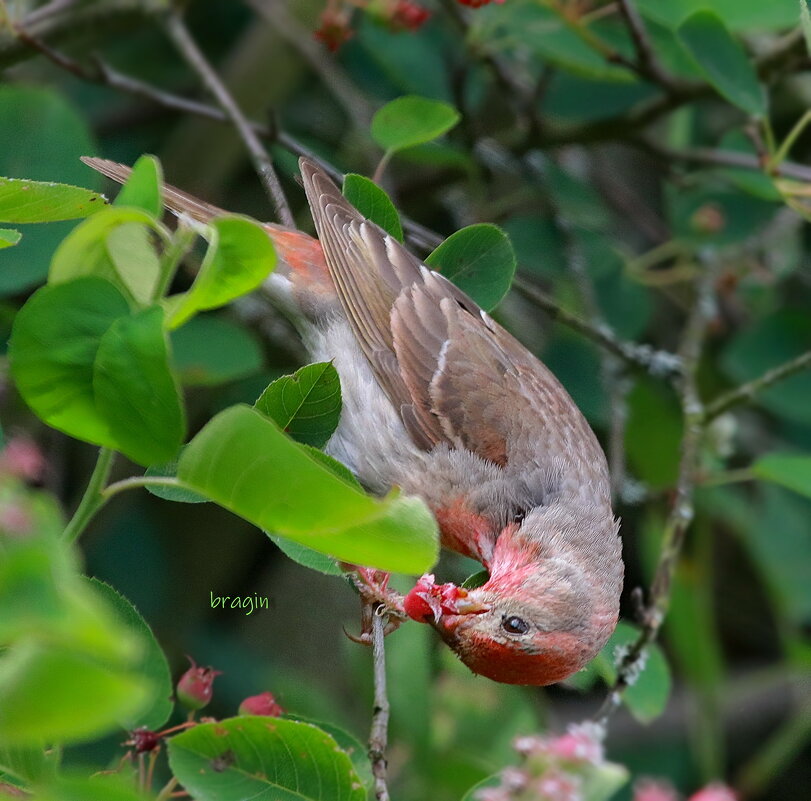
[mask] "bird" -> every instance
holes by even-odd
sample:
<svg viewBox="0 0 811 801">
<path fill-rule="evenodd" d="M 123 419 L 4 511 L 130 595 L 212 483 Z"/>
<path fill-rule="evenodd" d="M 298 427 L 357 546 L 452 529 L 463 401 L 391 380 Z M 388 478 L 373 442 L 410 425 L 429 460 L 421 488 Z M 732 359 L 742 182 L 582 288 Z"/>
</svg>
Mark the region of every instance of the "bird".
<svg viewBox="0 0 811 801">
<path fill-rule="evenodd" d="M 332 361 L 340 377 L 343 403 L 340 422 L 324 450 L 348 466 L 369 492 L 382 495 L 394 487 L 422 498 L 436 517 L 443 547 L 479 561 L 487 571 L 487 581 L 473 589 L 437 583 L 433 574 L 424 574 L 404 597 L 387 589 L 387 575 L 360 567 L 361 585 L 404 617 L 429 624 L 472 672 L 502 683 L 543 686 L 562 681 L 584 667 L 604 646 L 617 625 L 624 572 L 619 524 L 612 509 L 608 467 L 601 445 L 577 406 L 552 371 L 460 289 L 408 251 L 404 245 L 352 207 L 321 165 L 302 157 L 299 171 L 318 237 L 271 223 L 262 224 L 276 246 L 279 263 L 265 287 L 278 303 L 294 310 L 304 345 L 314 361 Z M 163 199 L 168 209 L 204 222 L 225 212 L 167 184 Z M 84 158 L 86 164 L 122 183 L 130 168 L 101 159 Z"/>
</svg>

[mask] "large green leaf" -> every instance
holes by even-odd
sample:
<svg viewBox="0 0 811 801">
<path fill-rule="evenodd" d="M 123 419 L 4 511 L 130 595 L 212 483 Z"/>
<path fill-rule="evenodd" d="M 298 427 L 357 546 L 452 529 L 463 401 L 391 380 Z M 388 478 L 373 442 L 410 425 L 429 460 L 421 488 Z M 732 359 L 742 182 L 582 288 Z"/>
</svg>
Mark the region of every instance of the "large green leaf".
<svg viewBox="0 0 811 801">
<path fill-rule="evenodd" d="M 194 284 L 172 310 L 169 321 L 172 328 L 179 327 L 198 311 L 217 308 L 259 287 L 276 265 L 276 253 L 272 242 L 266 231 L 255 221 L 240 216 L 223 216 L 212 221 L 209 227 L 213 233 L 207 253 Z"/>
<path fill-rule="evenodd" d="M 148 684 L 141 676 L 67 648 L 51 648 L 29 641 L 5 651 L 0 659 L 0 742 L 22 746 L 50 742 L 78 741 L 91 738 L 116 728 L 119 720 L 136 716 L 149 700 Z"/>
<path fill-rule="evenodd" d="M 183 384 L 189 386 L 215 386 L 257 373 L 263 366 L 263 353 L 255 337 L 244 327 L 222 317 L 206 315 L 194 318 L 181 327 L 170 333 L 176 368 Z"/>
<path fill-rule="evenodd" d="M 96 192 L 64 184 L 0 177 L 0 221 L 20 224 L 68 220 L 87 217 L 103 209 L 105 204 L 104 197 Z"/>
<path fill-rule="evenodd" d="M 248 798 L 278 801 L 366 801 L 366 792 L 349 757 L 329 734 L 308 723 L 276 718 L 241 716 L 235 718 L 199 725 L 169 740 L 169 760 L 173 773 L 197 801 L 243 801 Z"/>
<path fill-rule="evenodd" d="M 707 79 L 722 96 L 751 115 L 762 117 L 767 113 L 766 97 L 750 60 L 740 44 L 730 34 L 721 18 L 713 12 L 705 9 L 691 14 L 678 28 L 678 37 Z"/>
<path fill-rule="evenodd" d="M 317 447 L 323 447 L 332 435 L 339 421 L 342 406 L 340 380 L 337 372 L 330 361 L 303 366 L 292 375 L 282 377 L 272 382 L 262 394 L 255 404 L 256 408 L 276 422 L 278 426 L 296 440 Z"/>
<path fill-rule="evenodd" d="M 93 366 L 102 337 L 116 319 L 129 314 L 129 306 L 123 295 L 111 284 L 99 278 L 82 278 L 68 283 L 42 288 L 31 297 L 15 318 L 10 345 L 11 366 L 17 387 L 26 402 L 43 421 L 69 435 L 100 445 L 115 447 L 117 443 L 106 420 L 97 410 L 93 385 Z"/>
<path fill-rule="evenodd" d="M 371 122 L 371 135 L 380 147 L 390 152 L 394 152 L 410 147 L 428 142 L 440 136 L 455 126 L 461 118 L 459 113 L 451 106 L 443 102 L 413 95 L 407 95 L 389 102 L 376 112 Z"/>
<path fill-rule="evenodd" d="M 173 710 L 172 694 L 174 689 L 168 662 L 147 622 L 130 602 L 109 585 L 92 577 L 89 582 L 97 594 L 104 598 L 108 605 L 114 610 L 119 622 L 143 643 L 144 647 L 139 661 L 132 666 L 135 671 L 150 682 L 151 704 L 136 716 L 121 721 L 122 727 L 128 730 L 143 727 L 152 730 L 157 730 L 167 722 Z"/>
<path fill-rule="evenodd" d="M 508 292 L 514 276 L 516 267 L 516 258 L 508 236 L 495 225 L 482 223 L 468 226 L 453 234 L 442 243 L 426 258 L 425 263 L 441 273 L 455 284 L 486 310 L 494 308 Z"/>
<path fill-rule="evenodd" d="M 756 460 L 752 466 L 752 473 L 757 477 L 783 486 L 807 497 L 811 497 L 811 456 L 802 454 L 770 453 Z"/>
<path fill-rule="evenodd" d="M 217 415 L 188 445 L 180 460 L 178 475 L 181 482 L 262 528 L 339 559 L 397 572 L 418 573 L 430 569 L 437 557 L 437 535 L 435 521 L 421 500 L 394 494 L 379 500 L 364 495 L 327 469 L 259 412 L 246 406 L 235 406 Z"/>
<path fill-rule="evenodd" d="M 93 386 L 97 409 L 107 422 L 118 448 L 135 461 L 146 466 L 167 461 L 177 453 L 185 434 L 185 415 L 179 390 L 170 369 L 167 336 L 164 330 L 162 308 L 152 307 L 136 314 L 116 319 L 101 338 L 94 363 Z"/>
<path fill-rule="evenodd" d="M 158 220 L 163 213 L 162 186 L 162 172 L 160 163 L 156 157 L 149 155 L 144 155 L 139 158 L 133 166 L 131 174 L 117 196 L 115 202 L 115 206 L 132 206 L 143 210 Z"/>
<path fill-rule="evenodd" d="M 149 230 L 162 230 L 153 217 L 141 209 L 126 207 L 109 207 L 82 223 L 67 236 L 56 250 L 49 271 L 49 284 L 57 284 L 87 276 L 104 278 L 114 284 L 128 297 L 140 304 L 151 302 L 159 278 L 160 263 L 149 237 Z"/>
<path fill-rule="evenodd" d="M 352 173 L 347 173 L 344 178 L 342 191 L 347 200 L 366 217 L 379 226 L 399 241 L 403 242 L 403 231 L 398 212 L 386 192 L 375 183 L 366 177 Z"/>
</svg>

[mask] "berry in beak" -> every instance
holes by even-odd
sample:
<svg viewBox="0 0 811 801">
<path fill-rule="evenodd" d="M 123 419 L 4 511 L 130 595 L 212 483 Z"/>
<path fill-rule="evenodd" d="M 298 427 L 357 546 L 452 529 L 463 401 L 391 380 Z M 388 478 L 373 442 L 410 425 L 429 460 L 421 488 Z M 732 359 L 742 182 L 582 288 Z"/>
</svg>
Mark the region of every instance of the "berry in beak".
<svg viewBox="0 0 811 801">
<path fill-rule="evenodd" d="M 414 587 L 404 599 L 404 610 L 411 618 L 420 622 L 433 623 L 439 622 L 443 615 L 461 615 L 476 614 L 487 611 L 489 607 L 471 597 L 468 591 L 452 583 L 437 585 L 433 574 L 426 574 L 420 578 Z"/>
</svg>

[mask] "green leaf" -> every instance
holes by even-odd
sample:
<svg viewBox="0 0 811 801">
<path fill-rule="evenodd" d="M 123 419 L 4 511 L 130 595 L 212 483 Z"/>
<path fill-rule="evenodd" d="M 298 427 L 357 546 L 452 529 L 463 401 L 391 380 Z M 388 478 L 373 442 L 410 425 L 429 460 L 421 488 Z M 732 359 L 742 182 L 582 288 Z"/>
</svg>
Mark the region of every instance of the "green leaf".
<svg viewBox="0 0 811 801">
<path fill-rule="evenodd" d="M 341 728 L 330 723 L 298 715 L 286 715 L 283 719 L 289 719 L 314 726 L 330 735 L 338 745 L 349 757 L 358 776 L 366 787 L 371 787 L 373 780 L 370 763 L 367 751 L 368 747 L 360 742 L 355 736 Z"/>
<path fill-rule="evenodd" d="M 37 788 L 33 801 L 148 801 L 147 797 L 135 789 L 132 782 L 118 775 L 105 771 L 100 771 L 89 777 L 83 776 L 60 776 L 56 781 L 50 782 L 44 786 Z"/>
<path fill-rule="evenodd" d="M 459 112 L 446 103 L 413 95 L 407 95 L 389 102 L 376 112 L 371 122 L 371 136 L 387 152 L 395 152 L 406 148 L 425 143 L 437 138 L 455 126 L 461 118 Z"/>
<path fill-rule="evenodd" d="M 270 418 L 295 440 L 319 448 L 324 446 L 333 434 L 338 424 L 342 407 L 340 380 L 336 370 L 331 362 L 324 362 L 304 366 L 291 375 L 281 377 L 271 383 L 256 402 L 255 408 Z"/>
<path fill-rule="evenodd" d="M 152 307 L 136 314 L 115 320 L 101 338 L 94 365 L 93 386 L 97 408 L 108 424 L 118 448 L 131 459 L 145 466 L 166 461 L 176 455 L 185 436 L 185 414 L 179 390 L 169 366 L 168 340 L 163 325 L 163 310 L 159 307 Z"/>
<path fill-rule="evenodd" d="M 89 739 L 115 729 L 119 720 L 136 716 L 148 701 L 148 684 L 137 675 L 68 649 L 48 648 L 34 642 L 25 642 L 5 651 L 0 660 L 0 742 L 19 746 L 34 745 L 44 742 L 72 742 Z"/>
<path fill-rule="evenodd" d="M 437 558 L 437 533 L 434 519 L 421 500 L 392 494 L 383 499 L 371 498 L 354 489 L 315 460 L 258 411 L 242 405 L 232 407 L 213 418 L 186 448 L 180 461 L 178 477 L 185 484 L 260 527 L 342 560 L 396 572 L 425 572 Z"/>
<path fill-rule="evenodd" d="M 677 33 L 679 40 L 692 57 L 707 79 L 722 96 L 752 116 L 763 117 L 767 112 L 766 98 L 750 59 L 740 44 L 730 34 L 721 18 L 712 11 L 702 9 L 690 15 L 679 27 Z"/>
<path fill-rule="evenodd" d="M 22 235 L 19 231 L 12 229 L 0 229 L 0 249 L 6 248 L 18 244 L 22 237 Z"/>
<path fill-rule="evenodd" d="M 158 220 L 163 213 L 162 187 L 162 170 L 159 160 L 153 155 L 142 155 L 133 166 L 131 174 L 117 196 L 114 205 L 135 207 L 143 210 Z"/>
<path fill-rule="evenodd" d="M 341 576 L 344 572 L 332 558 L 291 540 L 271 533 L 267 533 L 269 538 L 285 555 L 298 564 L 326 575 Z"/>
<path fill-rule="evenodd" d="M 489 580 L 490 576 L 489 571 L 485 570 L 482 570 L 470 575 L 462 584 L 461 587 L 465 589 L 473 589 L 482 586 Z"/>
<path fill-rule="evenodd" d="M 151 684 L 151 705 L 134 717 L 120 721 L 122 728 L 130 730 L 140 727 L 156 730 L 165 724 L 171 715 L 174 705 L 172 700 L 173 684 L 168 662 L 150 627 L 135 607 L 111 586 L 95 578 L 86 579 L 96 593 L 102 596 L 110 607 L 114 610 L 122 626 L 130 631 L 145 645 L 139 661 L 131 666 L 134 670 Z"/>
<path fill-rule="evenodd" d="M 89 173 L 79 159 L 81 155 L 95 149 L 91 133 L 83 117 L 59 89 L 28 84 L 4 82 L 0 90 L 0 174 L 44 182 L 58 182 L 95 188 L 101 181 L 98 175 Z M 74 225 L 70 220 L 43 225 L 36 223 L 26 224 L 21 228 L 22 240 L 18 246 L 4 254 L 0 280 L 0 293 L 7 295 L 16 294 L 40 283 L 45 279 L 53 251 Z M 98 200 L 89 202 L 93 207 L 104 208 L 100 195 Z"/>
<path fill-rule="evenodd" d="M 194 284 L 170 314 L 169 326 L 176 329 L 199 311 L 216 308 L 252 291 L 260 286 L 276 265 L 276 253 L 268 233 L 255 221 L 240 216 L 224 216 L 211 221 L 209 228 L 213 233 L 207 253 Z"/>
<path fill-rule="evenodd" d="M 10 774 L 28 785 L 42 781 L 52 779 L 55 773 L 56 761 L 52 752 L 47 757 L 42 746 L 33 746 L 24 748 L 11 745 L 7 746 L 0 745 L 0 773 Z"/>
<path fill-rule="evenodd" d="M 643 667 L 637 679 L 623 693 L 623 701 L 633 716 L 641 722 L 648 723 L 660 716 L 663 712 L 670 694 L 671 682 L 669 666 L 660 647 L 656 644 L 648 646 Z M 638 628 L 621 621 L 602 651 L 582 670 L 565 681 L 567 685 L 582 690 L 589 690 L 599 676 L 610 686 L 616 679 L 616 662 L 619 650 L 628 648 L 638 638 Z"/>
<path fill-rule="evenodd" d="M 18 389 L 24 400 L 39 417 L 51 426 L 79 439 L 114 448 L 117 444 L 107 421 L 97 410 L 93 385 L 93 366 L 102 337 L 116 319 L 128 314 L 129 306 L 123 295 L 110 283 L 98 278 L 82 278 L 68 283 L 43 288 L 36 292 L 22 308 L 15 319 L 9 348 L 12 372 Z"/>
<path fill-rule="evenodd" d="M 64 184 L 0 177 L 0 221 L 20 224 L 68 220 L 87 217 L 104 208 L 105 202 L 103 195 L 81 188 Z"/>
<path fill-rule="evenodd" d="M 194 318 L 180 328 L 170 333 L 175 365 L 183 384 L 187 386 L 214 386 L 252 375 L 261 369 L 264 361 L 262 351 L 257 341 L 249 331 L 225 318 L 212 316 L 203 316 Z"/>
<path fill-rule="evenodd" d="M 426 258 L 425 263 L 441 273 L 465 292 L 484 309 L 488 311 L 494 308 L 508 292 L 516 270 L 516 258 L 508 236 L 495 225 L 481 223 L 468 226 L 450 236 Z"/>
<path fill-rule="evenodd" d="M 790 27 L 796 23 L 797 13 L 797 0 L 770 0 L 764 3 L 757 0 L 748 0 L 744 3 L 740 0 L 669 0 L 665 4 L 660 0 L 636 0 L 639 9 L 645 16 L 662 24 L 675 28 L 690 14 L 700 9 L 711 9 L 720 16 L 731 29 L 751 31 L 757 29 L 775 30 Z"/>
<path fill-rule="evenodd" d="M 811 497 L 811 456 L 798 454 L 776 453 L 770 453 L 760 458 L 752 464 L 751 470 L 755 477 L 781 485 L 807 497 Z"/>
<path fill-rule="evenodd" d="M 800 355 L 811 347 L 811 317 L 801 308 L 779 308 L 761 319 L 751 322 L 736 334 L 722 352 L 720 362 L 723 369 L 735 383 L 744 383 L 758 377 L 766 371 Z M 807 401 L 811 395 L 811 372 L 804 371 L 780 382 L 756 394 L 752 402 L 781 417 L 804 424 L 811 423 L 811 404 Z"/>
<path fill-rule="evenodd" d="M 149 214 L 137 208 L 108 207 L 78 226 L 65 238 L 57 249 L 51 263 L 48 279 L 50 284 L 60 284 L 80 277 L 93 276 L 105 279 L 117 286 L 125 296 L 142 305 L 150 302 L 159 279 L 160 263 L 149 237 L 149 230 L 161 231 L 161 227 Z"/>
<path fill-rule="evenodd" d="M 241 716 L 213 723 L 201 724 L 169 740 L 169 760 L 171 769 L 187 791 L 199 801 L 242 801 L 247 798 L 264 798 L 276 801 L 366 801 L 366 792 L 349 758 L 330 735 L 311 724 L 278 718 Z"/>
<path fill-rule="evenodd" d="M 204 503 L 209 501 L 204 496 L 179 486 L 146 485 L 147 491 L 156 496 L 169 501 L 184 503 Z M 150 465 L 144 474 L 149 477 L 159 477 L 176 478 L 179 454 L 177 458 L 159 465 Z"/>
<path fill-rule="evenodd" d="M 808 0 L 800 0 L 800 21 L 807 52 L 811 54 L 811 12 L 809 11 Z"/>
<path fill-rule="evenodd" d="M 344 178 L 342 191 L 344 196 L 357 210 L 400 242 L 403 242 L 403 231 L 398 212 L 385 191 L 370 179 L 354 173 L 347 173 Z"/>
</svg>

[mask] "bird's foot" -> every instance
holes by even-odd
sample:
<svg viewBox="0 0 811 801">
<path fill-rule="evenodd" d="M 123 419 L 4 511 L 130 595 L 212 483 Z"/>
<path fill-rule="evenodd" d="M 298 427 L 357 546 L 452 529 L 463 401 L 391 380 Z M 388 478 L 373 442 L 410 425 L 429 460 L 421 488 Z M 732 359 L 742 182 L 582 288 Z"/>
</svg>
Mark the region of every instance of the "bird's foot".
<svg viewBox="0 0 811 801">
<path fill-rule="evenodd" d="M 350 639 L 361 644 L 367 645 L 371 644 L 372 619 L 374 614 L 384 614 L 387 618 L 384 630 L 384 636 L 396 630 L 407 617 L 403 606 L 404 596 L 388 587 L 390 574 L 383 571 L 353 566 L 350 576 L 362 599 L 361 618 L 361 631 L 358 636 L 345 632 Z"/>
</svg>

